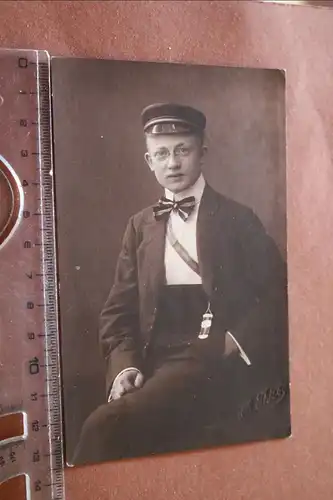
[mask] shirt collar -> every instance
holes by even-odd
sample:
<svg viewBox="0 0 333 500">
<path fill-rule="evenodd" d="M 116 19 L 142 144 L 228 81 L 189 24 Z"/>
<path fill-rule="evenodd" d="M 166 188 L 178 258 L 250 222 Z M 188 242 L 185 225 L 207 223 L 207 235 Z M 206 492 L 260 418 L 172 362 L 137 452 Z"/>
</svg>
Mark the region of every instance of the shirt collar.
<svg viewBox="0 0 333 500">
<path fill-rule="evenodd" d="M 201 174 L 197 180 L 193 185 L 186 189 L 176 194 L 172 192 L 167 189 L 165 189 L 165 194 L 166 198 L 173 200 L 175 199 L 177 201 L 190 196 L 194 196 L 197 203 L 199 203 L 202 197 L 206 182 L 202 174 Z"/>
</svg>

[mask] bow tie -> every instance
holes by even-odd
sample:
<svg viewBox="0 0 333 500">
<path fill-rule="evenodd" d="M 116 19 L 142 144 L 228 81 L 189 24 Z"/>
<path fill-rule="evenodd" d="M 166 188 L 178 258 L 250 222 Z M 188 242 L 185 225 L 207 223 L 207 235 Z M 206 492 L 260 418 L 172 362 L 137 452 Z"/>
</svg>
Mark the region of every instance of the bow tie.
<svg viewBox="0 0 333 500">
<path fill-rule="evenodd" d="M 172 211 L 176 211 L 183 220 L 186 221 L 193 210 L 195 206 L 195 197 L 193 196 L 187 197 L 181 200 L 177 201 L 170 200 L 163 196 L 159 201 L 157 205 L 153 207 L 154 216 L 156 220 L 167 219 Z"/>
</svg>

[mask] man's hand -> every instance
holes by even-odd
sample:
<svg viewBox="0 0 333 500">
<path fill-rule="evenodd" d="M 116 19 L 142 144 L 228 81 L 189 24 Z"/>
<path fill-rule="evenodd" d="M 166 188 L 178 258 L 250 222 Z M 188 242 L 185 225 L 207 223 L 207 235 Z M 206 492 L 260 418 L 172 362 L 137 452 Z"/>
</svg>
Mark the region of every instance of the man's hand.
<svg viewBox="0 0 333 500">
<path fill-rule="evenodd" d="M 115 379 L 111 391 L 110 396 L 112 400 L 118 399 L 122 396 L 127 393 L 132 392 L 142 387 L 144 382 L 144 376 L 139 370 L 135 369 L 127 369 L 122 373 L 120 373 Z"/>
</svg>

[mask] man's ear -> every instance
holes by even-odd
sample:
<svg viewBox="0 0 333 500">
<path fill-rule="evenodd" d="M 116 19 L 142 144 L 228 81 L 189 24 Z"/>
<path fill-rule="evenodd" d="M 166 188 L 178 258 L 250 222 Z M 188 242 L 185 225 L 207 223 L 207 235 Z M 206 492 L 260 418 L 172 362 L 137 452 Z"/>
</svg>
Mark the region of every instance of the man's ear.
<svg viewBox="0 0 333 500">
<path fill-rule="evenodd" d="M 144 155 L 145 160 L 149 167 L 152 172 L 154 169 L 152 163 L 150 154 L 147 151 Z"/>
<path fill-rule="evenodd" d="M 205 157 L 206 157 L 208 149 L 206 145 L 203 144 L 201 147 L 201 165 L 203 162 Z"/>
</svg>

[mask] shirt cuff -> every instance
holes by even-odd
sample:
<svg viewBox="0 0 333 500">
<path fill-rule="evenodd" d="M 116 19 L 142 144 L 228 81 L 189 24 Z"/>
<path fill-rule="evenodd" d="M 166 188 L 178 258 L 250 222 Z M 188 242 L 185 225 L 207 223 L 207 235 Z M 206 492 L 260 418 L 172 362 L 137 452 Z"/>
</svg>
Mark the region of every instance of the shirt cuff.
<svg viewBox="0 0 333 500">
<path fill-rule="evenodd" d="M 122 371 L 118 373 L 113 382 L 108 398 L 108 403 L 112 401 L 112 395 L 111 397 L 112 389 L 113 387 L 119 377 L 124 373 L 128 371 L 135 371 L 138 373 L 140 373 L 140 371 L 138 368 L 134 367 L 129 367 L 122 370 Z"/>
<path fill-rule="evenodd" d="M 240 356 L 247 365 L 249 366 L 252 364 L 249 358 L 239 343 L 233 335 L 228 331 L 225 333 L 230 336 L 230 337 L 237 347 L 238 351 Z"/>
</svg>

